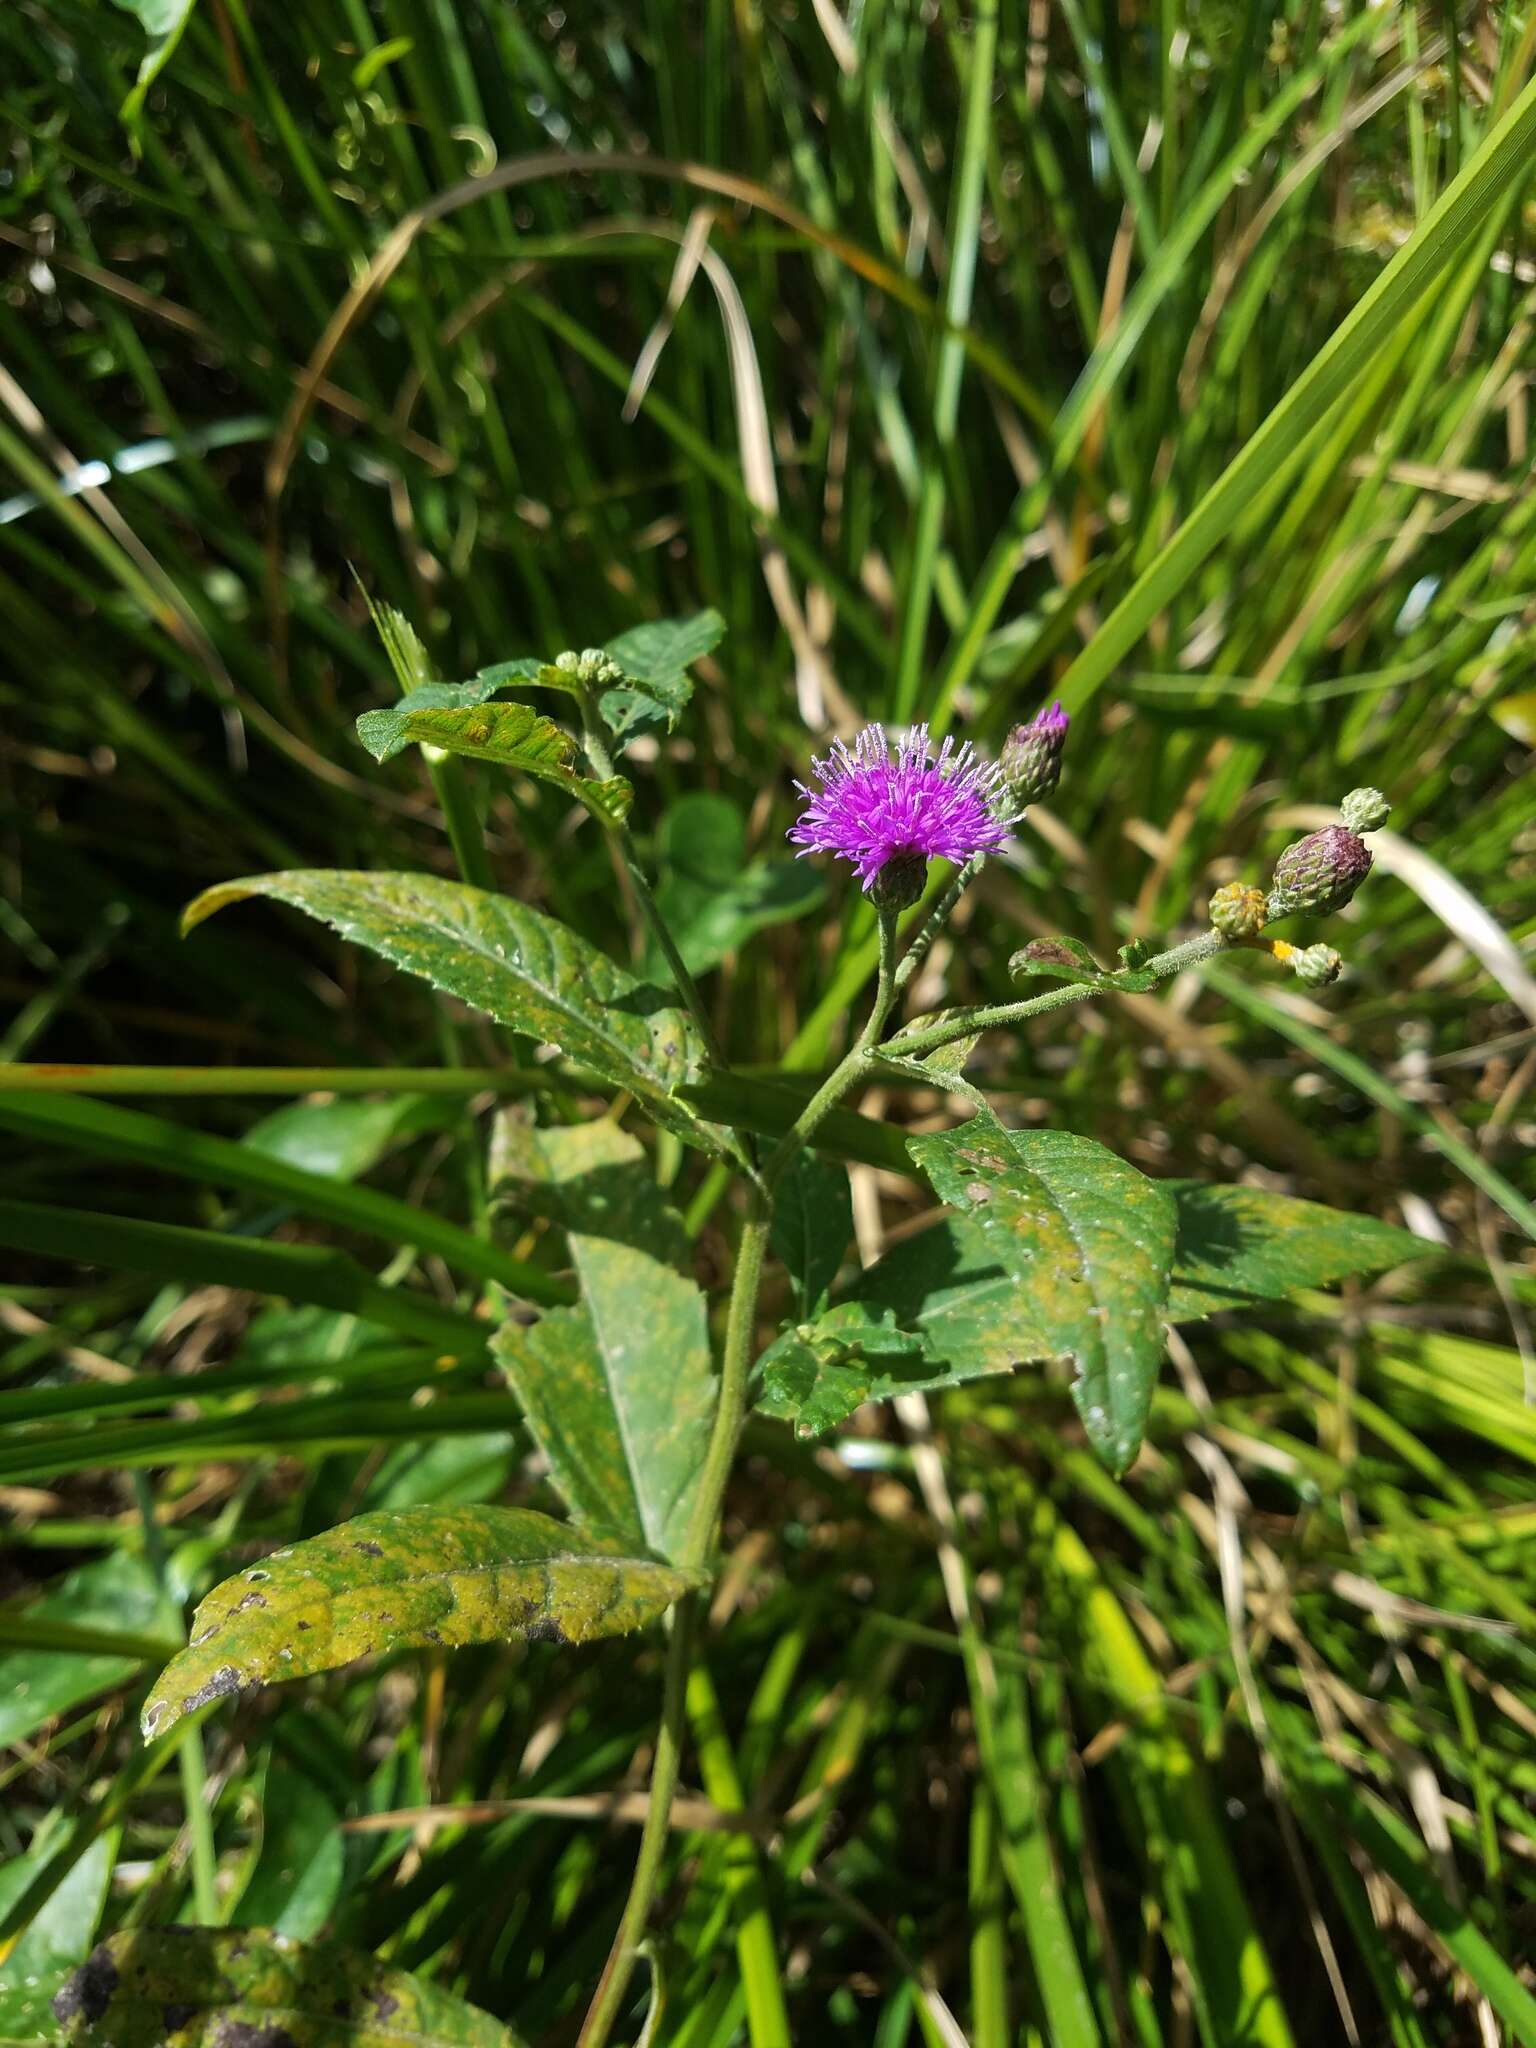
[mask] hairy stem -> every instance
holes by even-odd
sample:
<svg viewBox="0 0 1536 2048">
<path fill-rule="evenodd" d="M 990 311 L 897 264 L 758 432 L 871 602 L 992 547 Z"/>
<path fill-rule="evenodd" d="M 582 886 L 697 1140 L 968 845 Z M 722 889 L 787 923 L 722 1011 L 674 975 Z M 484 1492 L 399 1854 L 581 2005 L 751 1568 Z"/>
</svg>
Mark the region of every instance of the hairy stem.
<svg viewBox="0 0 1536 2048">
<path fill-rule="evenodd" d="M 1104 994 L 1115 994 L 1115 980 L 1108 975 L 1102 983 L 1066 984 L 1039 996 L 1008 1004 L 957 1011 L 937 1024 L 904 1032 L 892 1045 L 904 1058 L 920 1058 L 971 1034 L 1014 1024 Z M 1143 970 L 1161 981 L 1241 944 L 1210 930 L 1145 962 Z"/>
</svg>

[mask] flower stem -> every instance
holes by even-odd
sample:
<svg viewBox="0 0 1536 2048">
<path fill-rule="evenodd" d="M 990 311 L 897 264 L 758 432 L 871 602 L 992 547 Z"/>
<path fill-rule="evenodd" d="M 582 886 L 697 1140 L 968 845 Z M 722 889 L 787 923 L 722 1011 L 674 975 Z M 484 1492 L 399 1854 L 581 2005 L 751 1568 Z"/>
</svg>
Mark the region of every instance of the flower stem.
<svg viewBox="0 0 1536 2048">
<path fill-rule="evenodd" d="M 904 991 L 923 963 L 962 894 L 986 864 L 987 854 L 976 854 L 957 870 L 933 906 L 896 970 L 895 989 L 898 994 Z"/>
<path fill-rule="evenodd" d="M 1116 993 L 1114 978 L 1107 975 L 1102 982 L 1072 983 L 1019 1002 L 954 1012 L 939 1023 L 905 1032 L 892 1043 L 904 1058 L 919 1058 L 969 1035 L 1013 1024 L 1101 995 Z M 1238 943 L 1210 930 L 1147 961 L 1142 970 L 1162 980 L 1216 956 Z"/>
</svg>

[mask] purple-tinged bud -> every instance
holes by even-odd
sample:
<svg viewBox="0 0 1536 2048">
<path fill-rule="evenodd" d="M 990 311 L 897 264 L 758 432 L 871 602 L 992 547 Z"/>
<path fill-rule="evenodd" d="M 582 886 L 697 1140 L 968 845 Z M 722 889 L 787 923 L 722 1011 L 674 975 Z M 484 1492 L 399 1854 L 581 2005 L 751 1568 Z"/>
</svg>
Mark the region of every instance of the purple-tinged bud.
<svg viewBox="0 0 1536 2048">
<path fill-rule="evenodd" d="M 1290 954 L 1288 963 L 1301 981 L 1308 987 L 1320 987 L 1328 985 L 1337 979 L 1343 967 L 1342 957 L 1336 950 L 1326 945 L 1318 944 L 1306 948 L 1296 949 Z"/>
<path fill-rule="evenodd" d="M 1372 856 L 1362 840 L 1345 825 L 1333 825 L 1302 839 L 1285 850 L 1274 869 L 1267 908 L 1272 920 L 1301 911 L 1328 913 L 1348 903 L 1372 867 Z"/>
<path fill-rule="evenodd" d="M 876 872 L 868 887 L 870 900 L 882 915 L 894 915 L 914 905 L 922 895 L 927 875 L 927 860 L 922 854 L 910 851 L 898 851 L 889 857 Z"/>
<path fill-rule="evenodd" d="M 1213 892 L 1209 908 L 1210 919 L 1214 928 L 1226 938 L 1237 941 L 1255 938 L 1267 921 L 1268 908 L 1264 891 L 1232 881 Z"/>
<path fill-rule="evenodd" d="M 1062 754 L 1070 726 L 1070 718 L 1058 701 L 1036 715 L 1032 721 L 1014 728 L 1002 750 L 999 762 L 1002 780 L 1016 814 L 1033 801 L 1049 796 L 1059 784 Z"/>
</svg>

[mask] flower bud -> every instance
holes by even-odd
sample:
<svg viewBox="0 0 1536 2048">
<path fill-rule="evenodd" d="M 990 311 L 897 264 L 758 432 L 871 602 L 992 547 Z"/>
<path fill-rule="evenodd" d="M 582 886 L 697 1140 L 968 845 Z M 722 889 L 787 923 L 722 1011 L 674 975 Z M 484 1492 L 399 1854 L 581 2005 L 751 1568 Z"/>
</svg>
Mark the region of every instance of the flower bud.
<svg viewBox="0 0 1536 2048">
<path fill-rule="evenodd" d="M 1257 936 L 1266 921 L 1268 909 L 1264 892 L 1257 888 L 1234 882 L 1222 886 L 1213 893 L 1209 908 L 1210 920 L 1216 930 L 1228 939 L 1243 940 Z"/>
<path fill-rule="evenodd" d="M 1282 918 L 1298 911 L 1331 912 L 1348 903 L 1371 868 L 1373 858 L 1361 839 L 1346 826 L 1336 825 L 1307 836 L 1286 849 L 1275 866 L 1267 907 L 1270 919 Z"/>
<path fill-rule="evenodd" d="M 1380 791 L 1369 787 L 1354 789 L 1345 796 L 1340 807 L 1344 825 L 1356 834 L 1381 829 L 1390 814 L 1391 807 Z"/>
<path fill-rule="evenodd" d="M 927 875 L 927 860 L 921 853 L 898 851 L 890 856 L 877 871 L 868 887 L 870 900 L 882 915 L 893 915 L 910 907 L 921 898 Z"/>
<path fill-rule="evenodd" d="M 1004 746 L 999 759 L 1002 780 L 1016 811 L 1039 799 L 1049 796 L 1059 784 L 1061 759 L 1070 724 L 1069 716 L 1057 702 L 1028 722 L 1015 727 Z"/>
<path fill-rule="evenodd" d="M 556 656 L 553 666 L 563 672 L 572 676 L 578 683 L 593 686 L 615 683 L 622 679 L 623 672 L 619 664 L 601 648 L 589 648 L 579 652 L 568 650 Z"/>
<path fill-rule="evenodd" d="M 1315 988 L 1328 985 L 1337 979 L 1343 966 L 1342 956 L 1334 949 L 1326 945 L 1319 944 L 1295 950 L 1289 956 L 1288 964 L 1306 986 Z"/>
</svg>

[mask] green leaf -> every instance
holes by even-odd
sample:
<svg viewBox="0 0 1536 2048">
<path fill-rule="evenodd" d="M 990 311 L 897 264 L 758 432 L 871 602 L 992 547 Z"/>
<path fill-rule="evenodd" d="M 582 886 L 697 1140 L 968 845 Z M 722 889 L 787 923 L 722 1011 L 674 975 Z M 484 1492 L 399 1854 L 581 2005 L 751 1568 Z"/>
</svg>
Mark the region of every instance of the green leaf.
<svg viewBox="0 0 1536 2048">
<path fill-rule="evenodd" d="M 689 665 L 710 652 L 725 632 L 724 621 L 716 611 L 707 610 L 687 618 L 642 623 L 609 642 L 605 650 L 625 672 L 625 681 L 604 691 L 599 710 L 618 741 L 625 742 L 645 732 L 673 729 L 691 697 L 693 684 L 686 672 Z"/>
<path fill-rule="evenodd" d="M 661 1556 L 675 1556 L 683 1540 L 708 1439 L 715 1395 L 704 1296 L 688 1269 L 689 1246 L 680 1221 L 667 1205 L 636 1139 L 606 1120 L 566 1129 L 540 1130 L 510 1112 L 499 1119 L 492 1186 L 564 1224 L 581 1286 L 581 1304 L 546 1314 L 536 1322 L 508 1321 L 491 1345 L 550 1464 L 552 1479 L 576 1515 L 614 1529 Z"/>
<path fill-rule="evenodd" d="M 120 1656 L 98 1649 L 89 1654 L 29 1648 L 0 1653 L 0 1751 L 22 1741 L 37 1728 L 91 1697 L 134 1680 L 144 1659 L 126 1647 Z M 0 1607 L 0 1642 L 4 1639 L 4 1622 L 14 1617 L 24 1623 L 55 1622 L 127 1635 L 156 1633 L 163 1620 L 162 1596 L 144 1560 L 122 1551 L 77 1568 L 54 1582 L 41 1598 Z"/>
<path fill-rule="evenodd" d="M 939 1391 L 972 1379 L 1008 1373 L 1027 1363 L 1046 1361 L 1058 1350 L 1032 1315 L 1028 1296 L 998 1260 L 979 1227 L 953 1215 L 901 1244 L 861 1275 L 841 1301 L 812 1322 L 788 1329 L 762 1358 L 760 1408 L 809 1436 L 835 1426 L 865 1401 L 889 1399 L 901 1393 Z M 897 1347 L 891 1332 L 904 1332 L 909 1343 Z"/>
<path fill-rule="evenodd" d="M 802 1149 L 780 1181 L 775 1196 L 771 1229 L 771 1248 L 789 1272 L 801 1318 L 817 1315 L 825 1306 L 853 1234 L 851 1191 L 846 1170 Z"/>
<path fill-rule="evenodd" d="M 825 900 L 825 884 L 821 875 L 793 860 L 744 862 L 745 825 L 738 807 L 720 795 L 702 792 L 680 798 L 667 812 L 657 839 L 661 874 L 657 889 L 658 905 L 689 970 L 696 975 L 705 974 L 762 928 L 802 918 Z M 653 940 L 646 957 L 646 972 L 659 975 L 665 963 Z"/>
<path fill-rule="evenodd" d="M 1071 1354 L 1077 1365 L 1073 1396 L 1095 1452 L 1117 1474 L 1129 1467 L 1139 1447 L 1163 1350 L 1163 1323 L 1178 1218 L 1172 1194 L 1096 1143 L 1067 1133 L 1008 1131 L 989 1113 L 979 1113 L 958 1130 L 908 1140 L 908 1150 L 945 1202 L 976 1219 L 994 1256 L 1026 1294 L 1029 1308 L 1052 1352 Z"/>
<path fill-rule="evenodd" d="M 527 1510 L 475 1506 L 386 1511 L 360 1516 L 315 1538 L 279 1550 L 215 1588 L 195 1611 L 188 1649 L 171 1660 L 152 1690 L 141 1720 L 148 1741 L 195 1708 L 249 1686 L 312 1675 L 379 1651 L 510 1641 L 519 1638 L 577 1643 L 641 1628 L 699 1580 L 693 1575 L 632 1554 L 622 1541 L 603 1532 L 571 1527 Z"/>
<path fill-rule="evenodd" d="M 141 117 L 146 96 L 158 75 L 171 58 L 192 14 L 196 0 L 113 0 L 118 7 L 138 19 L 148 38 L 148 46 L 140 61 L 134 85 L 119 108 L 119 117 L 130 130 L 135 129 Z"/>
<path fill-rule="evenodd" d="M 764 1413 L 793 1423 L 797 1434 L 808 1438 L 839 1425 L 867 1401 L 889 1399 L 906 1392 L 929 1391 L 951 1383 L 949 1373 L 935 1369 L 922 1334 L 900 1329 L 893 1321 L 875 1321 L 865 1305 L 847 1301 L 807 1324 L 786 1330 L 760 1360 L 761 1388 L 758 1405 Z"/>
<path fill-rule="evenodd" d="M 1165 1183 L 1179 1210 L 1173 1284 L 1165 1313 L 1170 1321 L 1194 1320 L 1224 1308 L 1240 1307 L 1255 1297 L 1270 1299 L 1437 1254 L 1436 1248 L 1410 1232 L 1367 1215 L 1351 1213 L 1253 1188 L 1184 1181 Z"/>
<path fill-rule="evenodd" d="M 422 1130 L 446 1127 L 462 1115 L 462 1107 L 423 1096 L 401 1095 L 379 1100 L 343 1097 L 321 1102 L 300 1100 L 285 1105 L 248 1128 L 239 1142 L 245 1147 L 310 1174 L 350 1182 L 370 1172 L 400 1140 Z"/>
<path fill-rule="evenodd" d="M 642 622 L 609 641 L 604 649 L 632 679 L 647 684 L 668 684 L 680 679 L 691 665 L 711 652 L 727 630 L 722 615 L 712 608 L 681 618 Z"/>
<path fill-rule="evenodd" d="M 598 782 L 577 773 L 578 748 L 574 739 L 559 726 L 524 703 L 512 702 L 440 708 L 397 707 L 366 712 L 357 720 L 357 736 L 378 761 L 387 759 L 408 744 L 431 745 L 448 752 L 484 760 L 530 775 L 565 791 L 610 825 L 623 822 L 633 801 L 633 787 L 621 776 Z"/>
<path fill-rule="evenodd" d="M 228 1916 L 230 1925 L 265 1928 L 302 1940 L 320 1934 L 340 1899 L 345 1873 L 345 1841 L 340 1828 L 342 1816 L 328 1792 L 300 1765 L 275 1747 L 270 1755 L 260 1790 L 261 1848 L 236 1906 Z"/>
<path fill-rule="evenodd" d="M 252 896 L 273 897 L 322 920 L 347 938 L 509 1026 L 560 1048 L 568 1057 L 635 1095 L 659 1123 L 705 1148 L 719 1151 L 719 1142 L 685 1105 L 673 1099 L 676 1088 L 702 1074 L 705 1053 L 691 1019 L 666 1005 L 663 991 L 641 984 L 563 924 L 512 900 L 431 876 L 340 871 L 293 871 L 245 878 L 207 889 L 184 912 L 183 929 L 188 931 L 219 909 Z"/>
<path fill-rule="evenodd" d="M 1043 976 L 1070 983 L 1125 993 L 1139 993 L 1156 986 L 1158 977 L 1145 969 L 1124 967 L 1111 971 L 1101 966 L 1084 943 L 1072 937 L 1055 937 L 1034 940 L 1011 956 L 1008 969 L 1015 980 Z"/>
<path fill-rule="evenodd" d="M 50 2003 L 70 1971 L 88 1955 L 107 1899 L 118 1844 L 115 1830 L 99 1837 L 63 1876 L 0 1963 L 0 2042 L 28 2041 L 55 2033 Z M 64 1829 L 48 1829 L 46 1821 L 34 1838 L 32 1852 L 6 1863 L 0 1871 L 0 1910 L 8 1910 L 43 1873 L 66 1838 Z M 49 1838 L 46 1848 L 38 1848 L 46 1830 Z M 47 1819 L 59 1819 L 56 1808 Z"/>
<path fill-rule="evenodd" d="M 100 1943 L 54 2003 L 67 2040 L 78 2048 L 156 2048 L 172 2036 L 181 2048 L 405 2048 L 518 2048 L 514 2035 L 489 2015 L 424 1980 L 385 1966 L 373 1957 L 328 1944 L 308 1944 L 262 1930 L 180 1926 L 124 1930 Z"/>
</svg>

